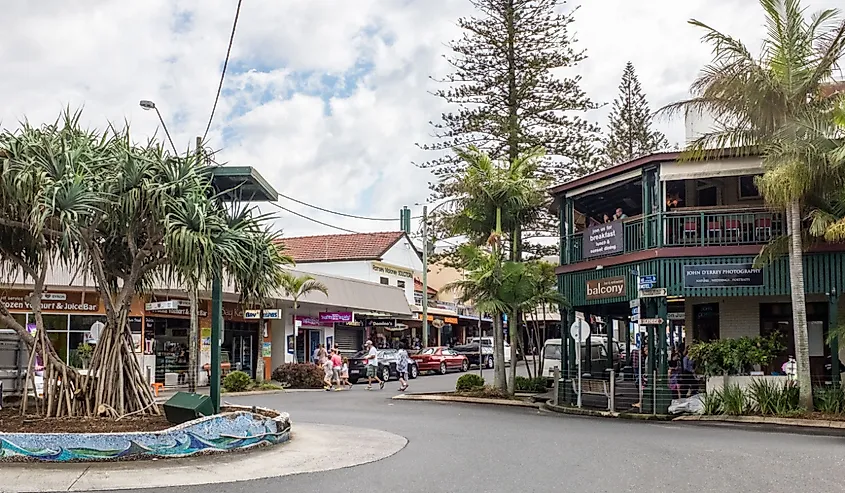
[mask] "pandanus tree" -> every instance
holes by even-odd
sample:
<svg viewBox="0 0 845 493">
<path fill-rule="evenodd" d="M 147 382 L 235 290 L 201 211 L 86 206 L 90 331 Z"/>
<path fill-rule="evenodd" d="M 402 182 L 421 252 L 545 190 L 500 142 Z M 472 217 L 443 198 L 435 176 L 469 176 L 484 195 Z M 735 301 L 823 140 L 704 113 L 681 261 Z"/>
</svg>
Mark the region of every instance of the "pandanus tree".
<svg viewBox="0 0 845 493">
<path fill-rule="evenodd" d="M 493 258 L 503 258 L 507 245 L 510 259 L 517 263 L 521 262 L 519 239 L 522 225 L 530 223 L 538 218 L 547 200 L 545 190 L 547 182 L 536 177 L 543 155 L 541 150 L 535 149 L 520 155 L 512 162 L 502 162 L 491 159 L 487 154 L 472 146 L 466 149 L 455 149 L 457 156 L 467 164 L 462 172 L 447 180 L 445 187 L 453 198 L 450 203 L 451 211 L 444 215 L 441 226 L 452 235 L 466 235 L 474 245 L 489 245 L 493 252 Z M 503 364 L 498 364 L 504 360 L 503 330 L 494 328 L 494 359 L 497 363 L 494 373 L 503 388 L 514 390 L 518 341 L 520 326 L 518 313 L 521 308 L 517 304 L 511 306 L 510 318 L 511 360 L 511 377 L 508 385 Z M 494 321 L 501 318 L 503 312 L 494 312 Z M 505 240 L 503 232 L 509 232 L 510 243 Z"/>
<path fill-rule="evenodd" d="M 0 181 L 0 265 L 7 276 L 34 284 L 28 297 L 36 327 L 34 337 L 0 304 L 0 321 L 17 332 L 30 349 L 33 360 L 39 354 L 44 362 L 44 398 L 40 411 L 49 416 L 125 415 L 160 412 L 138 364 L 128 323 L 130 306 L 136 297 L 146 295 L 170 273 L 190 262 L 184 258 L 207 254 L 225 268 L 245 299 L 256 299 L 275 291 L 279 281 L 278 268 L 285 260 L 274 244 L 275 238 L 261 227 L 261 218 L 250 212 L 219 221 L 221 204 L 211 186 L 208 168 L 188 158 L 168 154 L 155 140 L 139 146 L 131 141 L 128 130 L 87 131 L 79 125 L 79 114 L 66 113 L 56 123 L 36 128 L 24 123 L 19 130 L 0 133 L 0 162 L 3 172 Z M 87 374 L 83 375 L 63 362 L 47 339 L 40 306 L 49 270 L 62 268 L 80 277 L 91 278 L 107 318 L 95 346 Z M 179 241 L 184 218 L 196 218 L 197 211 L 207 211 L 213 219 L 211 253 L 191 250 L 186 240 Z"/>
<path fill-rule="evenodd" d="M 788 237 L 775 245 L 787 246 L 790 277 L 794 336 L 801 405 L 807 409 L 813 408 L 811 387 L 803 269 L 804 221 L 808 213 L 808 198 L 825 192 L 829 186 L 842 186 L 824 153 L 806 145 L 812 136 L 801 122 L 829 118 L 838 98 L 827 90 L 845 52 L 845 24 L 838 10 L 830 9 L 808 15 L 799 0 L 760 0 L 767 28 L 758 57 L 742 41 L 693 19 L 690 23 L 704 30 L 703 41 L 713 47 L 713 59 L 692 84 L 692 98 L 668 106 L 663 110 L 700 112 L 714 116 L 715 128 L 701 136 L 688 147 L 686 155 L 692 158 L 705 157 L 711 149 L 732 148 L 737 152 L 762 156 L 765 173 L 756 183 L 769 206 L 785 211 Z M 772 258 L 768 250 L 761 258 Z"/>
</svg>

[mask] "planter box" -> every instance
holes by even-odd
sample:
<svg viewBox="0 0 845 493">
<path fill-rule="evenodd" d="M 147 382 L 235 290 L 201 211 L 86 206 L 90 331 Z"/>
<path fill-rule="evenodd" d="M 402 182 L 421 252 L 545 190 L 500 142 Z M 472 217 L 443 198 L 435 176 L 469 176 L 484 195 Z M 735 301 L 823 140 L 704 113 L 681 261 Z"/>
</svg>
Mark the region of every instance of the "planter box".
<svg viewBox="0 0 845 493">
<path fill-rule="evenodd" d="M 750 387 L 751 383 L 755 380 L 764 380 L 781 385 L 785 385 L 788 380 L 788 376 L 739 376 L 734 375 L 730 376 L 718 376 L 708 377 L 706 383 L 706 390 L 708 394 L 725 387 L 725 385 L 738 385 L 741 389 L 746 390 Z"/>
</svg>

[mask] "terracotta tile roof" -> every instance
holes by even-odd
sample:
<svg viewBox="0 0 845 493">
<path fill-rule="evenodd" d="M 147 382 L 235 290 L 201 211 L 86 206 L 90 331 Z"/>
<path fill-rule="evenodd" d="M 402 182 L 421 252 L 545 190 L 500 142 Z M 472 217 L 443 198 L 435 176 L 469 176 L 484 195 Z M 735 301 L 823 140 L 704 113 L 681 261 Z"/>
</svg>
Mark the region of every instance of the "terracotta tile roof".
<svg viewBox="0 0 845 493">
<path fill-rule="evenodd" d="M 414 290 L 421 293 L 422 291 L 423 284 L 421 280 L 415 277 L 414 282 Z M 438 290 L 434 288 L 429 285 L 427 290 L 429 294 L 434 295 L 438 294 Z"/>
<path fill-rule="evenodd" d="M 292 256 L 297 263 L 337 261 L 366 260 L 378 260 L 397 242 L 404 236 L 405 232 L 386 232 L 326 235 L 283 238 L 279 242 L 284 246 L 286 254 Z"/>
</svg>

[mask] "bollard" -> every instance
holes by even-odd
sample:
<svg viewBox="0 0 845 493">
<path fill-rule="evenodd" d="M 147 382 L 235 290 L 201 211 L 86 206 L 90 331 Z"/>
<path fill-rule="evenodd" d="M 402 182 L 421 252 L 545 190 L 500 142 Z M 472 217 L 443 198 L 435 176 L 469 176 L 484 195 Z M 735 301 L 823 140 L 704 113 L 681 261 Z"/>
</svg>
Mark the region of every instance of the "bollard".
<svg viewBox="0 0 845 493">
<path fill-rule="evenodd" d="M 151 374 L 152 370 L 151 366 L 148 365 L 144 368 L 146 368 L 146 378 L 147 382 L 146 382 L 148 386 L 152 384 L 153 382 L 152 376 Z"/>
<path fill-rule="evenodd" d="M 559 398 L 560 376 L 560 369 L 556 366 L 552 368 L 553 376 L 553 397 L 552 399 L 553 405 L 558 406 L 559 404 Z"/>
<path fill-rule="evenodd" d="M 615 409 L 615 371 L 611 370 L 610 374 L 609 391 L 609 400 L 608 398 L 609 406 L 609 411 L 614 413 Z"/>
</svg>

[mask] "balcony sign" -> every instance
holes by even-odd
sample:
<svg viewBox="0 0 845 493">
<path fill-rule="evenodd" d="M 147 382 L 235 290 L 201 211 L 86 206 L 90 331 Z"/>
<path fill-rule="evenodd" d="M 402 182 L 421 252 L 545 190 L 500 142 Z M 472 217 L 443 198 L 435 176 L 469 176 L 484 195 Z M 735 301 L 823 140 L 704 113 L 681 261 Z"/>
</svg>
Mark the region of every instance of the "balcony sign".
<svg viewBox="0 0 845 493">
<path fill-rule="evenodd" d="M 746 287 L 763 286 L 763 275 L 762 270 L 753 268 L 751 264 L 715 264 L 711 265 L 684 265 L 684 288 L 731 287 Z"/>
<path fill-rule="evenodd" d="M 625 296 L 626 290 L 626 280 L 625 276 L 618 276 L 614 277 L 594 280 L 588 280 L 586 284 L 586 300 L 595 300 L 621 297 Z"/>
<path fill-rule="evenodd" d="M 588 228 L 585 233 L 583 241 L 584 245 L 584 258 L 590 258 L 611 255 L 620 254 L 624 252 L 623 224 L 621 220 L 611 222 Z"/>
</svg>

